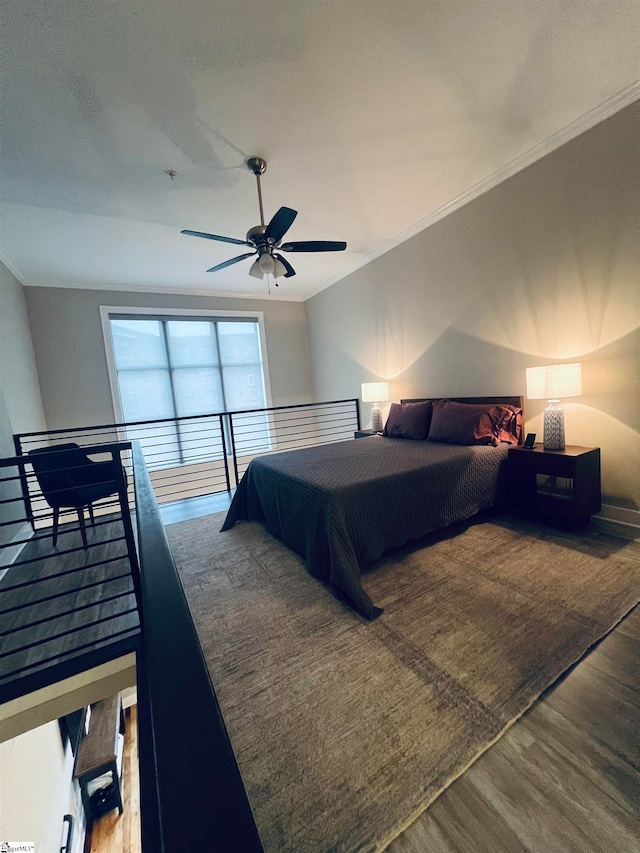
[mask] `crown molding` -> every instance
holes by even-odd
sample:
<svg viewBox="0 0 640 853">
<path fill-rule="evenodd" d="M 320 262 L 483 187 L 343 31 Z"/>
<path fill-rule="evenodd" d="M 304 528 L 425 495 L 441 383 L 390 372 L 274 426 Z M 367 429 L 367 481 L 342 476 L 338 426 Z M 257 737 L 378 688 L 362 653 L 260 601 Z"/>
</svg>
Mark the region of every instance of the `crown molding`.
<svg viewBox="0 0 640 853">
<path fill-rule="evenodd" d="M 304 301 L 311 298 L 414 236 L 554 151 L 636 101 L 640 98 L 640 82 L 636 81 L 632 84 L 546 138 L 469 188 L 459 195 L 380 246 L 352 263 L 342 272 L 330 278 L 321 285 L 306 292 Z"/>
<path fill-rule="evenodd" d="M 50 289 L 54 288 L 139 293 L 147 293 L 186 296 L 193 296 L 230 299 L 245 299 L 271 301 L 304 302 L 305 297 L 301 294 L 280 295 L 279 290 L 275 292 L 273 287 L 271 293 L 250 293 L 222 291 L 213 291 L 205 289 L 136 285 L 97 283 L 57 282 L 45 285 L 30 283 L 20 280 L 24 287 Z"/>
</svg>

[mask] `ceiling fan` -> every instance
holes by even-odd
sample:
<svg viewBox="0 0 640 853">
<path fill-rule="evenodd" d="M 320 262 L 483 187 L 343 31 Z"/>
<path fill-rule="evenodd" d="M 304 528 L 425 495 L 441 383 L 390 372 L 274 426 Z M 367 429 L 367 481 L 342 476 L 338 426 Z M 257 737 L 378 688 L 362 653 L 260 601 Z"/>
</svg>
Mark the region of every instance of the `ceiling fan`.
<svg viewBox="0 0 640 853">
<path fill-rule="evenodd" d="M 250 157 L 246 163 L 247 167 L 256 177 L 261 224 L 250 229 L 247 233 L 245 240 L 185 229 L 180 233 L 192 236 L 239 245 L 248 246 L 253 250 L 230 259 L 212 267 L 206 272 L 216 272 L 252 256 L 258 255 L 249 271 L 250 276 L 262 278 L 266 275 L 272 275 L 276 280 L 280 277 L 290 278 L 297 273 L 281 252 L 317 252 L 344 251 L 348 245 L 343 241 L 315 241 L 281 242 L 297 215 L 297 211 L 287 207 L 281 207 L 265 226 L 260 178 L 265 172 L 267 167 L 266 161 L 259 157 Z"/>
</svg>

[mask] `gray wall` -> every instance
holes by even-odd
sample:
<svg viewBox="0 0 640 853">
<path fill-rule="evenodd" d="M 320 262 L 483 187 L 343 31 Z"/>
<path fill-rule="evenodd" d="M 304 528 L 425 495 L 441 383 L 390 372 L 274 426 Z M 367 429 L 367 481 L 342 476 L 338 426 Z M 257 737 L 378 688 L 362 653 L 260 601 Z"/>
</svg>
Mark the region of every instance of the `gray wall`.
<svg viewBox="0 0 640 853">
<path fill-rule="evenodd" d="M 37 364 L 41 382 L 43 403 L 49 429 L 113 422 L 115 418 L 109 382 L 99 309 L 101 305 L 183 309 L 261 311 L 264 315 L 267 354 L 270 372 L 273 405 L 287 405 L 311 400 L 311 387 L 304 308 L 302 303 L 291 302 L 112 291 L 30 287 L 25 290 Z"/>
<path fill-rule="evenodd" d="M 44 430 L 45 425 L 36 366 L 28 320 L 23 287 L 4 265 L 0 262 L 0 457 L 14 456 L 13 432 Z M 0 503 L 0 521 L 6 522 L 24 514 L 22 504 L 15 503 L 5 504 Z M 20 531 L 21 525 L 1 525 L 0 530 L 0 546 L 9 543 Z M 19 486 L 14 480 L 4 484 L 0 481 L 0 501 L 20 495 Z M 0 552 L 0 569 L 11 554 L 3 548 Z M 16 475 L 15 469 L 5 469 L 5 474 Z"/>
<path fill-rule="evenodd" d="M 24 290 L 21 284 L 0 261 L 0 392 L 3 396 L 7 414 L 13 432 L 26 431 L 33 431 L 45 428 L 45 424 L 31 334 L 28 319 Z M 3 436 L 2 453 L 6 452 L 6 437 Z"/>
<path fill-rule="evenodd" d="M 639 396 L 638 392 L 640 307 L 638 229 L 640 214 L 637 133 L 640 109 L 634 104 L 311 299 L 305 303 L 314 389 L 318 398 L 359 396 L 361 382 L 379 378 L 391 380 L 391 397 L 525 393 L 525 367 L 556 361 L 582 361 L 584 397 L 565 401 L 567 443 L 602 447 L 603 493 L 607 502 L 636 511 L 640 506 Z M 542 435 L 542 401 L 524 401 L 528 428 Z"/>
</svg>

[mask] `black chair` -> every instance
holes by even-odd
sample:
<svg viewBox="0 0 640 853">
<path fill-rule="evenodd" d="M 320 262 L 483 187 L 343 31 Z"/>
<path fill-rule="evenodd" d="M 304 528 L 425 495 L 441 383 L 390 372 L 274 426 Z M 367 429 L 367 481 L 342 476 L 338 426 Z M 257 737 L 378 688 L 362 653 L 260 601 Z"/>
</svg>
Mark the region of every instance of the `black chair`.
<svg viewBox="0 0 640 853">
<path fill-rule="evenodd" d="M 77 512 L 84 549 L 88 548 L 84 512 L 84 507 L 88 508 L 92 525 L 95 524 L 93 509 L 94 502 L 119 492 L 122 488 L 126 488 L 126 476 L 122 467 L 116 460 L 97 462 L 89 458 L 85 450 L 75 443 L 68 443 L 32 450 L 28 455 L 44 498 L 53 511 L 53 546 L 56 547 L 60 510 L 64 508 L 73 508 Z"/>
</svg>

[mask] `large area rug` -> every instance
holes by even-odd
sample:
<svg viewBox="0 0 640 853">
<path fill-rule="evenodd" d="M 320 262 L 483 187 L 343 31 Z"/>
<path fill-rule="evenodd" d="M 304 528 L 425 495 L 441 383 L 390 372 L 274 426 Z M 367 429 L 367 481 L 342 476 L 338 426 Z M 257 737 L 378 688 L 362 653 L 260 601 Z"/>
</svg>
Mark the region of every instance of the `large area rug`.
<svg viewBox="0 0 640 853">
<path fill-rule="evenodd" d="M 385 611 L 375 622 L 366 622 L 306 573 L 301 560 L 256 523 L 239 524 L 226 533 L 219 533 L 224 513 L 167 526 L 167 532 L 260 832 L 267 853 L 382 850 L 456 777 L 505 731 L 549 685 L 631 609 L 640 596 L 638 547 L 611 537 L 561 534 L 506 518 L 471 525 L 454 536 L 433 537 L 382 558 L 363 578 L 366 590 Z"/>
</svg>

